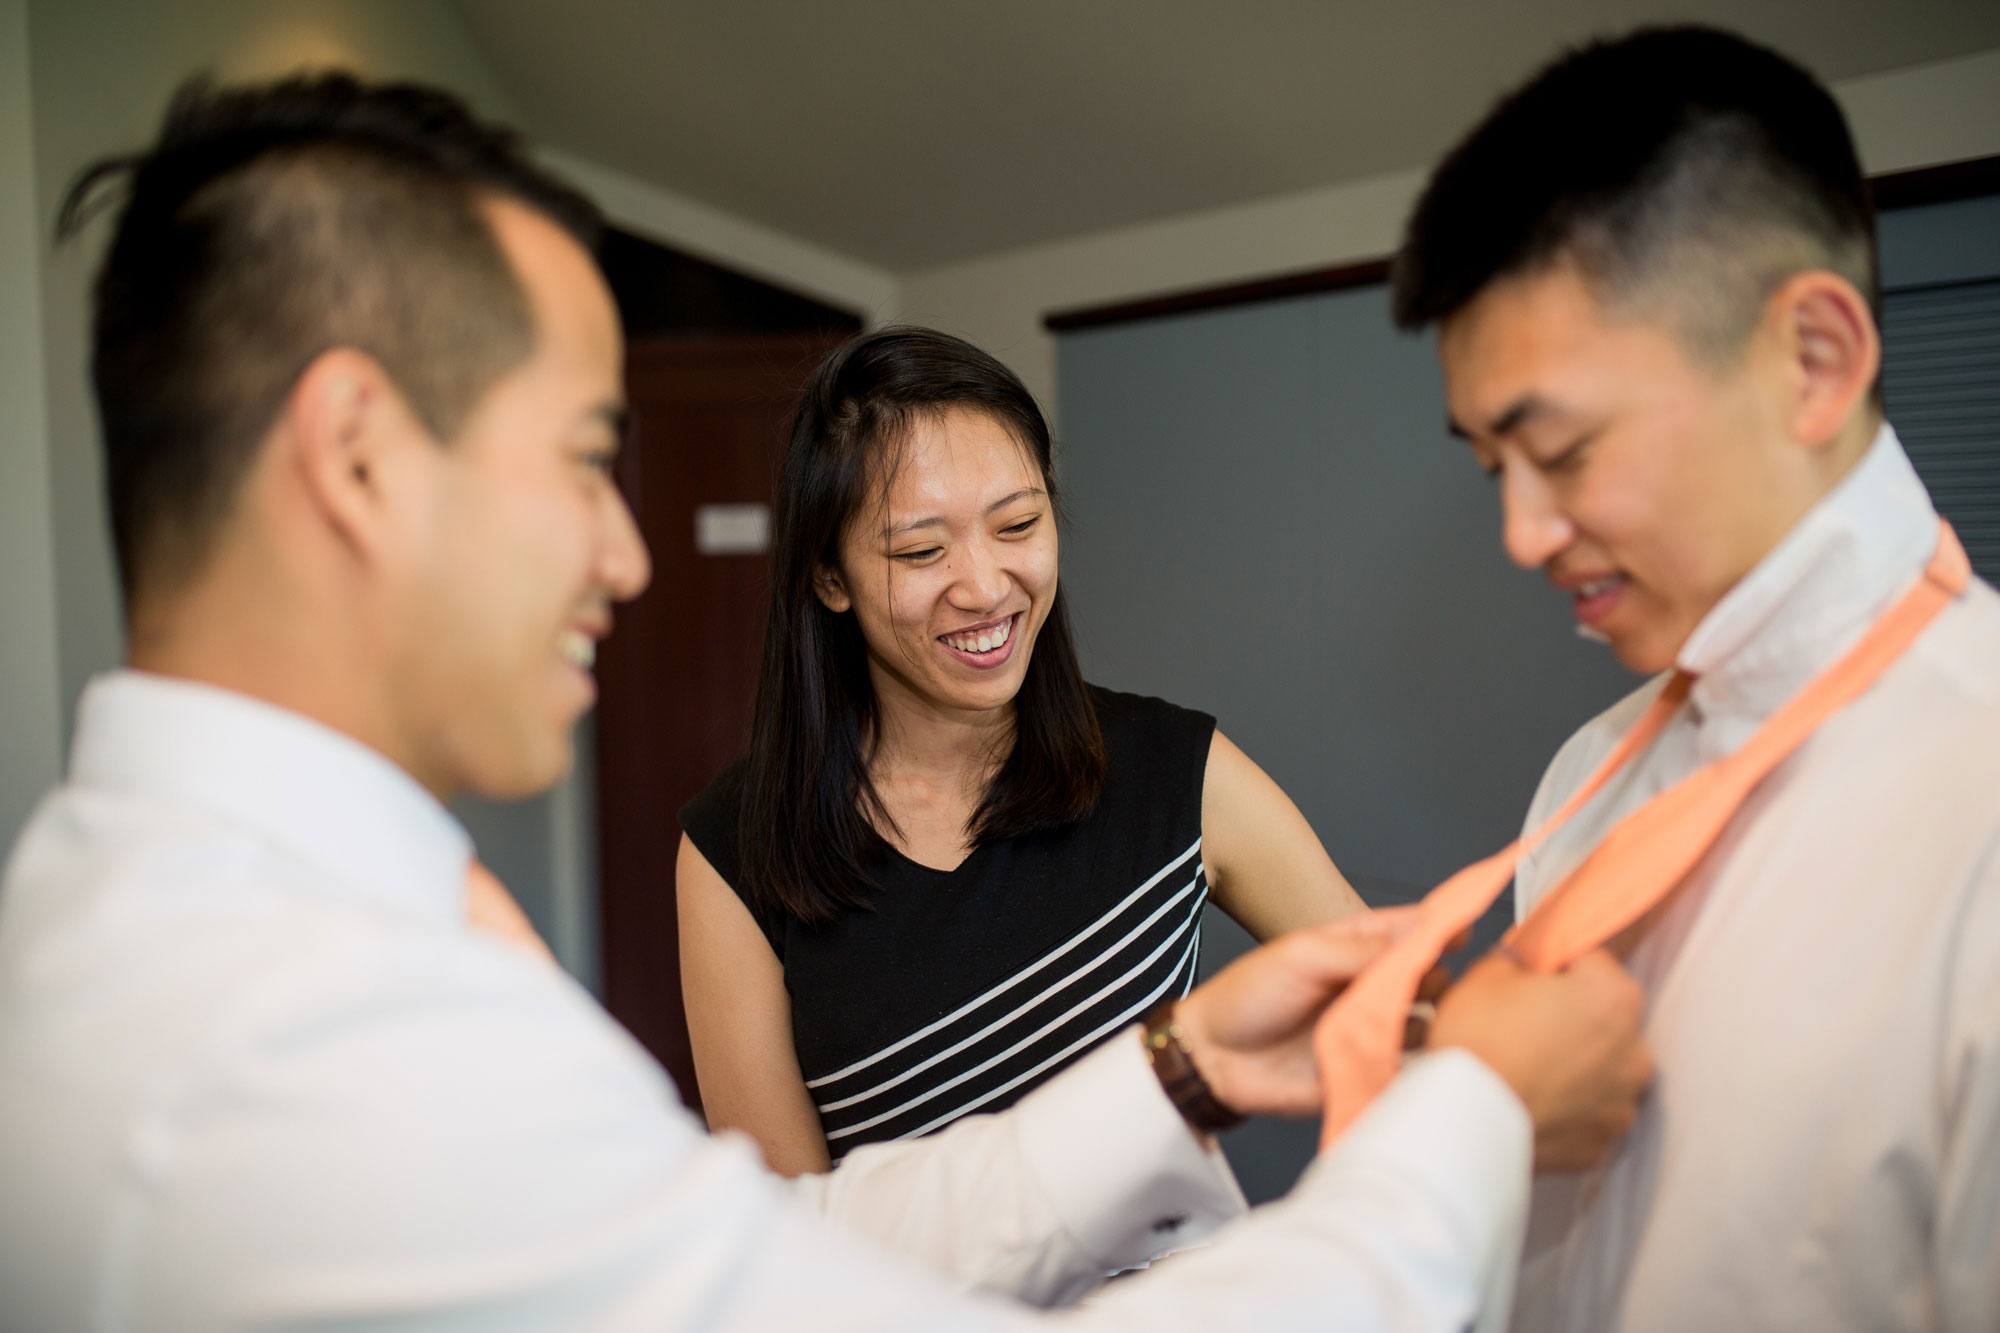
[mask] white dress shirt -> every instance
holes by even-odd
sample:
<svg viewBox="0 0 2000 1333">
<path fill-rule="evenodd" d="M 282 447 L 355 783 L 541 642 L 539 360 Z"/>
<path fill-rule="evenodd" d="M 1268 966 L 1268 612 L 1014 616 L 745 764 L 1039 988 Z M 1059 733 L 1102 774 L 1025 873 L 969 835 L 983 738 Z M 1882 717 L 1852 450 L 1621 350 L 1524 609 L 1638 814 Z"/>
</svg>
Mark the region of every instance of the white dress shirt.
<svg viewBox="0 0 2000 1333">
<path fill-rule="evenodd" d="M 973 1116 L 933 1139 L 857 1151 L 835 1174 L 791 1187 L 764 1172 L 747 1140 L 706 1135 L 657 1066 L 567 978 L 463 924 L 468 838 L 438 803 L 377 754 L 296 714 L 200 684 L 124 672 L 94 682 L 82 704 L 69 778 L 31 818 L 0 885 L 0 1329 L 72 1329 L 992 1329 L 1058 1318 L 1085 1328 L 1456 1329 L 1468 1323 L 1484 1285 L 1507 1272 L 1526 1194 L 1530 1130 L 1520 1104 L 1490 1070 L 1460 1051 L 1423 1058 L 1284 1202 L 1247 1217 L 1221 1157 L 1189 1134 L 1151 1076 L 1135 1036 L 1113 1042 L 1003 1116 Z M 1042 1317 L 995 1292 L 1046 1305 L 1078 1295 L 1108 1271 L 1218 1231 L 1214 1244 L 1105 1289 L 1087 1306 Z"/>
<path fill-rule="evenodd" d="M 1864 695 L 1839 712 L 1753 792 L 1715 847 L 1648 928 L 1627 962 L 1650 994 L 1647 1030 L 1661 1073 L 1634 1130 L 1601 1170 L 1537 1181 L 1514 1322 L 1518 1331 L 2000 1330 L 2000 692 L 2000 596 L 1977 580 Z M 1523 913 L 1583 859 L 1619 817 L 1704 763 L 1737 750 L 1769 714 L 1849 647 L 1919 576 L 1936 544 L 1937 516 L 1892 431 L 1885 425 L 1857 467 L 1698 625 L 1678 659 L 1697 678 L 1688 703 L 1657 741 L 1519 872 L 1517 900 Z M 1656 680 L 1584 727 L 1554 758 L 1526 820 L 1534 828 L 1582 782 L 1657 693 Z"/>
</svg>

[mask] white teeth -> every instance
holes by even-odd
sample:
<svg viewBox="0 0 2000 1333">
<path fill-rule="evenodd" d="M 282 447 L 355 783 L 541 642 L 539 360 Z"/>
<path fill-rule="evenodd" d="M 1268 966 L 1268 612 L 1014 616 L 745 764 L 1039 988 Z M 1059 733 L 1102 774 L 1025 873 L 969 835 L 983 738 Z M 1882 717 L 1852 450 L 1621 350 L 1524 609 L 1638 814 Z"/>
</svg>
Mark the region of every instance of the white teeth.
<svg viewBox="0 0 2000 1333">
<path fill-rule="evenodd" d="M 564 632 L 560 644 L 561 655 L 565 661 L 581 670 L 588 672 L 594 667 L 595 641 L 587 634 L 573 630 Z"/>
<path fill-rule="evenodd" d="M 998 625 L 977 635 L 947 636 L 944 641 L 949 645 L 961 651 L 981 654 L 992 651 L 1004 645 L 1011 637 L 1012 617 Z"/>
<path fill-rule="evenodd" d="M 1614 576 L 1592 581 L 1580 586 L 1575 594 L 1580 598 L 1587 599 L 1612 589 L 1620 580 Z"/>
</svg>

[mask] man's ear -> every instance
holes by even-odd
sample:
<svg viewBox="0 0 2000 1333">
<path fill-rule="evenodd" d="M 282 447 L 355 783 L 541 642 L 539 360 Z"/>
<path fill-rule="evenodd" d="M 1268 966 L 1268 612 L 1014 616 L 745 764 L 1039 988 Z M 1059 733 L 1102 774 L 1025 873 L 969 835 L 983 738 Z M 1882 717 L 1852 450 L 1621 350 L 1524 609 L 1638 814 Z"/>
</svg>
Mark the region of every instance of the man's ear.
<svg viewBox="0 0 2000 1333">
<path fill-rule="evenodd" d="M 289 460 L 311 504 L 348 546 L 365 558 L 379 545 L 391 505 L 387 482 L 411 444 L 424 438 L 424 430 L 390 377 L 375 359 L 353 348 L 333 348 L 315 358 L 294 384 L 281 417 Z"/>
<path fill-rule="evenodd" d="M 852 605 L 852 599 L 845 587 L 843 578 L 837 569 L 827 566 L 821 566 L 816 570 L 813 580 L 813 590 L 824 606 L 836 613 L 848 612 Z"/>
<path fill-rule="evenodd" d="M 1795 275 L 1776 291 L 1765 309 L 1789 378 L 1788 425 L 1796 442 L 1818 448 L 1839 436 L 1857 410 L 1862 409 L 1879 373 L 1881 358 L 1880 336 L 1868 301 L 1850 281 L 1830 271 L 1816 270 Z"/>
</svg>

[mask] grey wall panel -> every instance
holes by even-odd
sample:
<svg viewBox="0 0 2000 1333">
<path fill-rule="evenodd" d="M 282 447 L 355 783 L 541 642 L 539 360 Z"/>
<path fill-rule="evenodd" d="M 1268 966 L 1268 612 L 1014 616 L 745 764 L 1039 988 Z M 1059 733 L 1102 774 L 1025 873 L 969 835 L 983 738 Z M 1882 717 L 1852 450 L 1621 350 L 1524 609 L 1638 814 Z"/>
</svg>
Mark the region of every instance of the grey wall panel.
<svg viewBox="0 0 2000 1333">
<path fill-rule="evenodd" d="M 1445 407 L 1431 343 L 1393 333 L 1379 287 L 1066 334 L 1059 343 L 1063 471 L 1074 519 L 1062 557 L 1090 677 L 1204 709 L 1295 798 L 1340 865 L 1393 897 L 1397 885 L 1427 885 L 1512 838 L 1545 763 L 1568 733 L 1636 683 L 1601 647 L 1575 638 L 1565 598 L 1503 557 L 1495 488 L 1444 430 Z"/>
</svg>

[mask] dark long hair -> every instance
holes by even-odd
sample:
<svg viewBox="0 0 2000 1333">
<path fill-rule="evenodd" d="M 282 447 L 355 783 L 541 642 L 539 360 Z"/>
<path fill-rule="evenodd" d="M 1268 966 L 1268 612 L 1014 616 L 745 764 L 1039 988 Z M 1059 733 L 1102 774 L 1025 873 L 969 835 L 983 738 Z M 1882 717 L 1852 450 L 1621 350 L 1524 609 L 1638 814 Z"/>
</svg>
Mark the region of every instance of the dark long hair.
<svg viewBox="0 0 2000 1333">
<path fill-rule="evenodd" d="M 886 849 L 877 827 L 889 825 L 866 763 L 877 716 L 864 639 L 852 611 L 836 613 L 821 603 L 812 586 L 821 569 L 838 567 L 842 536 L 859 508 L 884 490 L 912 423 L 952 408 L 988 414 L 1034 454 L 1058 519 L 1060 512 L 1049 427 L 1027 388 L 998 361 L 965 341 L 928 329 L 900 327 L 865 334 L 838 348 L 813 374 L 796 413 L 776 499 L 769 617 L 741 808 L 739 837 L 745 886 L 761 903 L 808 923 L 829 921 L 847 909 L 866 907 L 877 884 L 869 870 Z M 1080 820 L 1095 804 L 1104 784 L 1106 754 L 1059 588 L 1015 699 L 1014 743 L 968 825 L 975 843 L 1020 836 Z"/>
</svg>

